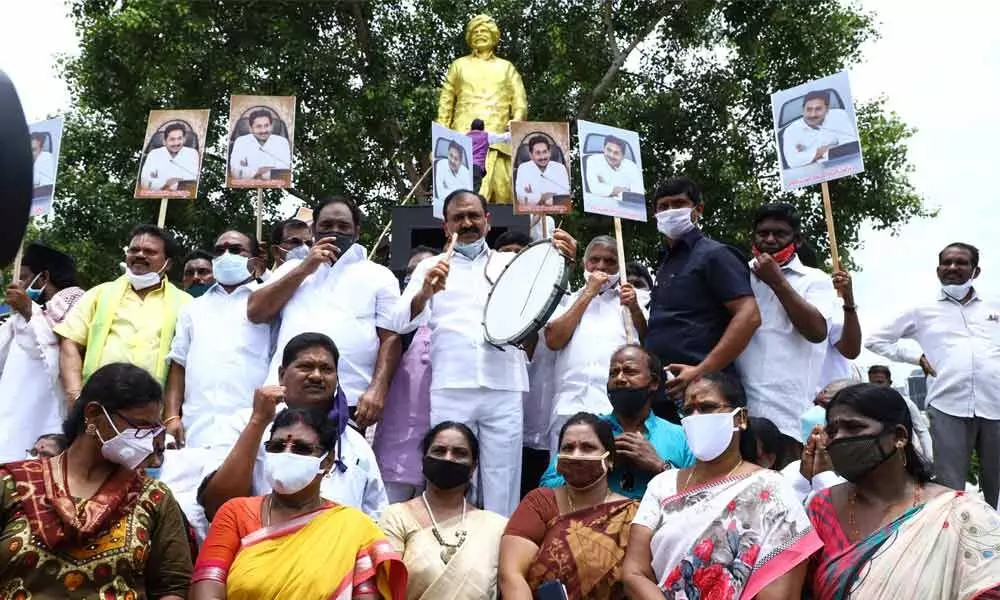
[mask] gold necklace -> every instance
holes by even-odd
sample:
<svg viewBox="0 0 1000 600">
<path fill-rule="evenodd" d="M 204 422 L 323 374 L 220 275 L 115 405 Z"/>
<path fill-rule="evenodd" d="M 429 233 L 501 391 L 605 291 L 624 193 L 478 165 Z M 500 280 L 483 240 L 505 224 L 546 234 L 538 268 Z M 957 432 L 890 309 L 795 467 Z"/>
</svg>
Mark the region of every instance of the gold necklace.
<svg viewBox="0 0 1000 600">
<path fill-rule="evenodd" d="M 856 542 L 861 540 L 860 528 L 857 523 L 856 514 L 857 492 L 857 487 L 852 485 L 848 498 L 849 505 L 848 524 L 851 531 L 852 541 Z M 911 508 L 920 504 L 922 497 L 922 485 L 915 482 Z M 893 508 L 896 503 L 890 503 L 883 512 L 886 514 Z M 881 527 L 881 520 L 877 528 Z"/>
<path fill-rule="evenodd" d="M 575 504 L 572 499 L 571 489 L 567 486 L 566 489 L 566 497 L 570 508 L 570 512 L 576 512 L 576 508 Z M 611 493 L 610 488 L 606 493 L 601 503 L 606 503 L 609 498 Z"/>
<path fill-rule="evenodd" d="M 685 491 L 689 488 L 689 484 L 697 466 L 693 466 L 689 472 L 684 484 L 683 489 Z M 724 479 L 730 477 L 744 462 L 742 457 L 737 464 L 722 478 Z"/>
</svg>

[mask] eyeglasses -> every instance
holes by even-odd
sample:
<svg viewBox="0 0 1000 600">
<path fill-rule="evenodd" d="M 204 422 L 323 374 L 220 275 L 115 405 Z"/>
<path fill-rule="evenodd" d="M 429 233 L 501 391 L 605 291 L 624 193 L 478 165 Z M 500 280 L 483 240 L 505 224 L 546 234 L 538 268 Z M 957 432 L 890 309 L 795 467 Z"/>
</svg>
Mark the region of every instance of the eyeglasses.
<svg viewBox="0 0 1000 600">
<path fill-rule="evenodd" d="M 296 237 L 293 237 L 282 240 L 278 246 L 287 247 L 290 249 L 304 244 L 311 247 L 313 240 L 310 238 L 301 239 Z"/>
<path fill-rule="evenodd" d="M 122 419 L 130 428 L 134 430 L 134 437 L 137 439 L 144 439 L 151 436 L 155 437 L 166 430 L 162 423 L 148 424 L 139 424 L 132 421 L 120 412 L 115 411 L 114 415 Z"/>
<path fill-rule="evenodd" d="M 238 244 L 222 244 L 214 246 L 214 254 L 218 257 L 227 252 L 235 254 L 242 254 L 247 251 L 242 245 Z"/>
<path fill-rule="evenodd" d="M 321 446 L 307 443 L 302 441 L 301 440 L 270 440 L 264 443 L 264 450 L 269 453 L 283 453 L 289 448 L 293 454 L 305 456 L 312 456 L 320 453 L 324 450 Z"/>
</svg>

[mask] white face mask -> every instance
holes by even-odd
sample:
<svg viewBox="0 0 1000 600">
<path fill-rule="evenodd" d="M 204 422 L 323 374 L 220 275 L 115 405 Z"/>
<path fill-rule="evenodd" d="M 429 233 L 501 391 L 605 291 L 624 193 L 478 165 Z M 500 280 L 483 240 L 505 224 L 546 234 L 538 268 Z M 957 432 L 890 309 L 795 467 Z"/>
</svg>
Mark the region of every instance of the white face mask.
<svg viewBox="0 0 1000 600">
<path fill-rule="evenodd" d="M 126 267 L 126 274 L 134 290 L 139 291 L 152 287 L 160 283 L 161 279 L 161 271 L 147 273 L 140 275 L 134 273 L 130 268 Z"/>
<path fill-rule="evenodd" d="M 286 257 L 287 260 L 303 260 L 309 255 L 310 251 L 310 247 L 305 244 L 302 244 L 298 246 L 287 252 Z"/>
<path fill-rule="evenodd" d="M 973 285 L 973 280 L 971 279 L 961 284 L 956 284 L 942 285 L 942 291 L 950 297 L 958 301 L 962 301 L 967 296 Z"/>
<path fill-rule="evenodd" d="M 221 255 L 213 259 L 213 274 L 215 279 L 223 285 L 229 286 L 239 284 L 249 279 L 250 275 L 248 264 L 249 258 L 242 255 L 226 252 Z"/>
<path fill-rule="evenodd" d="M 687 438 L 688 445 L 695 457 L 704 462 L 716 459 L 728 448 L 732 440 L 734 432 L 740 429 L 734 425 L 734 416 L 742 409 L 738 408 L 728 413 L 719 413 L 697 414 L 689 416 L 683 418 L 681 423 Z"/>
<path fill-rule="evenodd" d="M 274 453 L 266 452 L 264 474 L 267 481 L 274 491 L 283 495 L 295 494 L 310 485 L 323 471 L 320 465 L 325 456 L 320 457 L 299 455 L 289 452 Z"/>
<path fill-rule="evenodd" d="M 486 241 L 484 236 L 473 242 L 463 243 L 459 242 L 454 245 L 454 250 L 472 261 L 484 251 Z"/>
<path fill-rule="evenodd" d="M 130 469 L 135 469 L 154 452 L 154 440 L 159 433 L 158 429 L 152 431 L 129 428 L 119 431 L 107 411 L 102 407 L 103 411 L 116 435 L 108 440 L 101 438 L 100 431 L 97 432 L 98 439 L 102 442 L 101 451 L 103 457 L 112 462 Z M 136 437 L 137 434 L 142 435 L 141 439 Z"/>
<path fill-rule="evenodd" d="M 676 239 L 695 228 L 695 225 L 691 218 L 692 208 L 688 207 L 683 208 L 669 209 L 656 213 L 657 227 L 658 231 L 670 239 Z"/>
<path fill-rule="evenodd" d="M 617 285 L 620 279 L 620 273 L 616 273 L 609 276 L 608 280 L 601 286 L 600 292 L 602 293 L 612 288 Z M 584 271 L 584 277 L 585 281 L 589 281 L 592 276 L 592 271 Z"/>
</svg>

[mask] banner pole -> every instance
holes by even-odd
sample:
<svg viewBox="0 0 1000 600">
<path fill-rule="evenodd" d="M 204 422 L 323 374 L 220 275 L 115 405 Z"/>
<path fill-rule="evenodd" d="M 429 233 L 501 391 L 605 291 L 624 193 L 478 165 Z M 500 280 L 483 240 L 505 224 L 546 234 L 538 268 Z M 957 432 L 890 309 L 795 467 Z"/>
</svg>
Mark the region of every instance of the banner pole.
<svg viewBox="0 0 1000 600">
<path fill-rule="evenodd" d="M 262 239 L 262 227 L 263 205 L 263 188 L 257 188 L 256 209 L 256 235 L 258 241 Z"/>
<path fill-rule="evenodd" d="M 157 222 L 157 226 L 162 229 L 165 225 L 166 213 L 167 213 L 168 199 L 166 198 L 161 198 L 160 203 Z"/>
<path fill-rule="evenodd" d="M 620 217 L 614 217 L 614 222 L 615 234 L 619 266 L 619 286 L 627 281 L 626 266 L 622 225 Z M 633 344 L 634 342 L 632 317 L 628 307 L 622 306 L 623 321 L 626 329 L 626 340 L 627 344 Z"/>
<path fill-rule="evenodd" d="M 390 219 L 373 245 L 368 257 L 369 260 L 372 260 L 381 242 L 388 233 L 392 225 L 392 220 Z M 427 169 L 421 177 L 411 189 L 398 206 L 405 205 L 419 187 L 426 177 L 431 173 L 433 166 Z"/>
</svg>

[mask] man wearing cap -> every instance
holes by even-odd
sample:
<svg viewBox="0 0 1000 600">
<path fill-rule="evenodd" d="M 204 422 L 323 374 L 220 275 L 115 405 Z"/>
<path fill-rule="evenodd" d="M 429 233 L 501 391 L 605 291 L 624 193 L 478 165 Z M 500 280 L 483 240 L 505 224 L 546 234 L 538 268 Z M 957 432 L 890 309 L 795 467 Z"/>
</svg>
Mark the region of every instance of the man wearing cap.
<svg viewBox="0 0 1000 600">
<path fill-rule="evenodd" d="M 25 453 L 41 435 L 61 432 L 63 413 L 62 393 L 59 384 L 59 343 L 52 329 L 84 293 L 77 285 L 74 261 L 70 256 L 42 244 L 32 243 L 26 247 L 18 280 L 7 287 L 4 300 L 12 307 L 14 314 L 0 329 L 0 463 L 25 459 Z"/>
</svg>

